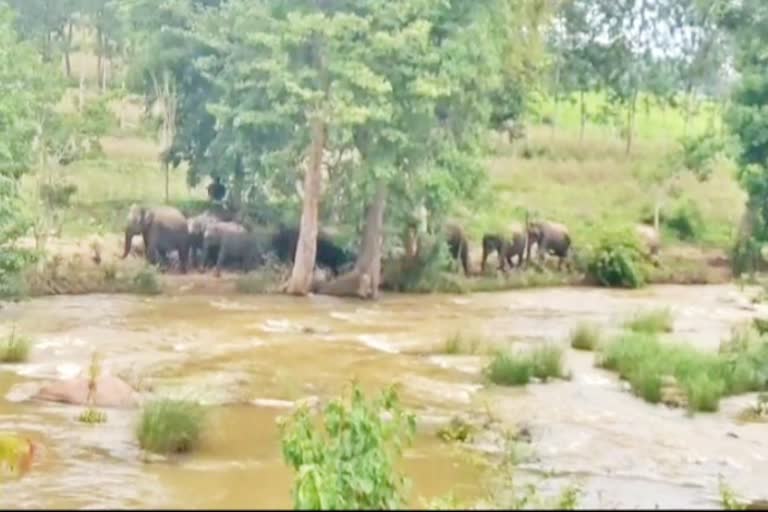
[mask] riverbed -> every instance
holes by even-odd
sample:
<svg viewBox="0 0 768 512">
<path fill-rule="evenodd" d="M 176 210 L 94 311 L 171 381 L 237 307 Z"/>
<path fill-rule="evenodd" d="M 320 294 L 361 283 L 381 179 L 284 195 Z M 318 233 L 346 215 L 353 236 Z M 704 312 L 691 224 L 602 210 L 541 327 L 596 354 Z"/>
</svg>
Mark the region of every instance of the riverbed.
<svg viewBox="0 0 768 512">
<path fill-rule="evenodd" d="M 421 425 L 413 446 L 406 451 L 402 469 L 411 480 L 410 504 L 421 507 L 422 500 L 451 493 L 469 501 L 482 495 L 489 473 L 464 451 L 440 441 L 428 425 L 458 414 L 477 415 L 489 410 L 504 424 L 530 431 L 532 457 L 521 463 L 521 473 L 530 478 L 549 475 L 540 485 L 545 490 L 575 483 L 583 491 L 579 506 L 710 508 L 717 505 L 720 476 L 743 498 L 765 497 L 764 481 L 768 473 L 768 426 L 737 421 L 736 416 L 755 396 L 741 396 L 722 401 L 720 413 L 689 416 L 682 410 L 650 405 L 631 395 L 614 375 L 594 367 L 594 354 L 566 350 L 566 364 L 572 379 L 512 389 L 487 386 L 481 374 L 485 356 L 438 354 L 446 337 L 459 333 L 481 335 L 501 347 L 548 342 L 567 344 L 568 331 L 585 319 L 612 330 L 637 309 L 670 307 L 675 315 L 674 337 L 713 351 L 733 327 L 759 313 L 736 285 L 709 286 L 653 286 L 640 291 L 562 288 L 465 295 L 384 295 L 379 302 L 366 302 L 317 296 L 308 297 L 185 294 L 153 297 L 92 295 L 47 297 L 2 306 L 0 327 L 12 326 L 36 340 L 28 363 L 0 366 L 0 430 L 24 433 L 45 445 L 45 455 L 22 480 L 2 483 L 12 508 L 291 508 L 292 473 L 282 460 L 277 422 L 300 399 L 324 401 L 339 394 L 353 377 L 370 393 L 397 382 L 404 404 L 418 415 Z M 102 356 L 105 371 L 125 377 L 147 395 L 192 398 L 212 406 L 208 426 L 201 448 L 189 456 L 164 462 L 144 463 L 133 434 L 138 411 L 107 409 L 108 423 L 88 426 L 74 419 L 81 408 L 27 400 L 31 388 L 44 381 L 76 375 L 87 368 L 94 349 Z"/>
</svg>

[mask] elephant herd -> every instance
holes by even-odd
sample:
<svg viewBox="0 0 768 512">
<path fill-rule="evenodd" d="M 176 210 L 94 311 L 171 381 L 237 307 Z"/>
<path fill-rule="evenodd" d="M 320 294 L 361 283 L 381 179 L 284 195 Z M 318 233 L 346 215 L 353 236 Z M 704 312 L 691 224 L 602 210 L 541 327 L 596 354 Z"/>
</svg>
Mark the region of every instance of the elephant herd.
<svg viewBox="0 0 768 512">
<path fill-rule="evenodd" d="M 180 270 L 185 273 L 188 267 L 197 269 L 214 269 L 214 275 L 219 276 L 222 268 L 234 268 L 247 271 L 264 264 L 270 254 L 282 262 L 293 263 L 300 230 L 295 227 L 280 227 L 272 229 L 261 226 L 247 227 L 235 221 L 226 220 L 208 211 L 188 219 L 178 209 L 168 206 L 145 207 L 133 204 L 128 212 L 125 233 L 124 259 L 130 252 L 133 238 L 140 234 L 143 239 L 146 259 L 151 264 L 168 265 L 170 256 L 175 252 L 178 256 Z M 485 270 L 488 257 L 496 252 L 500 269 L 520 267 L 524 261 L 529 262 L 533 245 L 537 247 L 537 255 L 541 262 L 548 254 L 558 258 L 558 270 L 566 262 L 572 243 L 568 228 L 561 223 L 545 220 L 510 226 L 507 232 L 486 233 L 482 239 L 481 271 Z M 330 269 L 334 276 L 357 259 L 355 254 L 340 247 L 321 231 L 317 240 L 316 265 Z M 451 256 L 460 263 L 466 276 L 470 274 L 468 241 L 462 228 L 456 222 L 446 225 L 445 238 Z M 641 224 L 636 226 L 636 233 L 652 258 L 656 258 L 660 245 L 659 233 L 653 227 Z"/>
<path fill-rule="evenodd" d="M 227 221 L 209 211 L 188 219 L 178 209 L 168 206 L 146 207 L 133 204 L 129 210 L 127 217 L 123 258 L 127 257 L 130 252 L 133 238 L 140 234 L 143 239 L 146 259 L 150 263 L 167 267 L 173 253 L 177 254 L 181 273 L 187 272 L 188 266 L 197 269 L 214 268 L 215 275 L 219 277 L 222 268 L 235 268 L 247 271 L 264 264 L 271 253 L 280 261 L 292 263 L 298 241 L 299 232 L 298 228 L 284 227 L 269 229 L 261 226 L 247 227 L 235 221 Z M 329 268 L 335 276 L 343 267 L 355 261 L 356 255 L 341 248 L 321 232 L 317 241 L 316 264 Z"/>
<path fill-rule="evenodd" d="M 481 273 L 485 271 L 486 263 L 489 256 L 496 252 L 500 270 L 504 271 L 506 266 L 512 269 L 530 261 L 531 249 L 536 245 L 538 258 L 541 262 L 548 254 L 558 258 L 558 270 L 566 262 L 572 243 L 568 228 L 561 223 L 545 220 L 543 221 L 528 222 L 526 226 L 516 224 L 509 227 L 506 233 L 486 233 L 482 239 Z M 469 275 L 468 241 L 462 229 L 456 224 L 449 224 L 447 231 L 447 236 L 450 253 L 453 258 L 461 263 L 465 275 Z M 648 255 L 658 264 L 657 256 L 660 248 L 660 237 L 656 228 L 643 224 L 637 224 L 635 228 L 635 232 L 643 244 Z"/>
</svg>

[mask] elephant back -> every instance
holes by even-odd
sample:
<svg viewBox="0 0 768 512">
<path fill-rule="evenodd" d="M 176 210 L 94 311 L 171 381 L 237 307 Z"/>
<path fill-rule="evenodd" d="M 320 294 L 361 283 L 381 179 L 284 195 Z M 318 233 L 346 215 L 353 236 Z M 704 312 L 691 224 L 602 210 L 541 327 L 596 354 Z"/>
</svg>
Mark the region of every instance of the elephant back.
<svg viewBox="0 0 768 512">
<path fill-rule="evenodd" d="M 188 231 L 188 225 L 186 217 L 176 208 L 168 206 L 160 206 L 152 208 L 149 212 L 151 218 L 151 223 L 161 227 L 176 230 Z"/>
</svg>

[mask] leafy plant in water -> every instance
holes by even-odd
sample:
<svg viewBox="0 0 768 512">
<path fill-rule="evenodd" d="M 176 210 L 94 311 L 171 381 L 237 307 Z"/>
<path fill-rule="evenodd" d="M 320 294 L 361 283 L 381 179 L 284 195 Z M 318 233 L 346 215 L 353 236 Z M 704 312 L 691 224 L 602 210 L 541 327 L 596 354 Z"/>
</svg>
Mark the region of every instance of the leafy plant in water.
<svg viewBox="0 0 768 512">
<path fill-rule="evenodd" d="M 18 363 L 26 361 L 28 358 L 31 345 L 30 339 L 24 336 L 16 334 L 16 329 L 14 325 L 9 336 L 4 340 L 0 346 L 0 361 L 7 363 Z"/>
<path fill-rule="evenodd" d="M 93 407 L 94 398 L 96 391 L 98 379 L 101 373 L 101 362 L 97 352 L 93 352 L 89 369 L 88 396 L 87 398 L 88 408 L 78 416 L 78 420 L 85 423 L 93 424 L 106 422 L 107 418 L 106 413 L 98 410 Z"/>
<path fill-rule="evenodd" d="M 672 312 L 669 308 L 660 308 L 658 309 L 650 310 L 636 313 L 623 324 L 625 328 L 635 332 L 639 332 L 651 334 L 658 333 L 667 333 L 672 332 L 674 324 L 674 318 Z"/>
<path fill-rule="evenodd" d="M 139 293 L 149 295 L 156 295 L 161 292 L 161 288 L 157 272 L 151 267 L 146 266 L 137 272 L 133 280 L 136 292 Z"/>
<path fill-rule="evenodd" d="M 404 442 L 410 442 L 415 431 L 415 416 L 402 410 L 395 389 L 390 387 L 374 400 L 367 400 L 355 383 L 348 398 L 337 398 L 327 405 L 323 414 L 323 429 L 316 427 L 307 406 L 302 406 L 290 417 L 281 421 L 283 459 L 297 472 L 293 488 L 293 500 L 295 509 L 397 509 L 404 505 L 406 479 L 395 470 L 395 457 L 401 454 Z"/>
<path fill-rule="evenodd" d="M 142 449 L 157 453 L 180 453 L 192 450 L 199 442 L 202 432 L 205 419 L 205 411 L 203 407 L 194 402 L 182 400 L 160 399 L 149 403 L 143 409 L 137 431 L 137 438 Z"/>
<path fill-rule="evenodd" d="M 29 440 L 10 433 L 0 433 L 0 466 L 5 471 L 15 475 L 20 475 L 28 470 L 36 451 L 35 445 Z"/>
<path fill-rule="evenodd" d="M 448 442 L 452 442 L 456 441 L 461 442 L 466 442 L 472 439 L 474 428 L 468 423 L 459 417 L 457 416 L 453 416 L 449 424 L 439 429 L 437 433 L 438 437 L 444 441 Z"/>
<path fill-rule="evenodd" d="M 724 510 L 745 510 L 746 506 L 739 501 L 734 491 L 725 482 L 721 477 L 719 483 L 719 488 L 721 503 Z"/>
</svg>

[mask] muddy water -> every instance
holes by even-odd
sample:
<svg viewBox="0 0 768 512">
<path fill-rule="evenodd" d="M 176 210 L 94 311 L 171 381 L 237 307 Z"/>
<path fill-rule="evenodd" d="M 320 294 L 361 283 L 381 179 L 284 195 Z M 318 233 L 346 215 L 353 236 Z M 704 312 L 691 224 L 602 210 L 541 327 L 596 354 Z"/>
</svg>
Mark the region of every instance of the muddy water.
<svg viewBox="0 0 768 512">
<path fill-rule="evenodd" d="M 449 334 L 478 332 L 501 346 L 550 340 L 564 342 L 569 330 L 584 318 L 612 327 L 638 308 L 670 306 L 676 315 L 675 336 L 712 350 L 733 325 L 756 314 L 735 287 L 655 287 L 638 293 L 583 289 L 557 289 L 462 296 L 386 296 L 376 304 L 319 297 L 182 296 L 150 298 L 122 296 L 54 297 L 5 306 L 0 312 L 1 324 L 13 323 L 37 340 L 28 364 L 0 367 L 0 429 L 27 433 L 48 447 L 44 458 L 26 478 L 2 485 L 16 507 L 95 508 L 115 507 L 214 508 L 290 507 L 291 473 L 282 461 L 276 420 L 299 399 L 316 396 L 320 402 L 339 393 L 353 377 L 369 390 L 399 382 L 403 399 L 421 418 L 420 434 L 404 459 L 403 469 L 413 482 L 411 504 L 452 491 L 464 499 L 479 496 L 488 475 L 468 456 L 437 441 L 432 425 L 458 412 L 477 414 L 487 408 L 510 426 L 525 424 L 532 434 L 534 458 L 523 466 L 528 476 L 555 475 L 543 484 L 554 489 L 565 483 L 578 483 L 584 491 L 582 506 L 625 507 L 671 506 L 712 507 L 720 474 L 744 497 L 760 497 L 768 471 L 768 437 L 764 425 L 737 423 L 735 415 L 751 396 L 724 401 L 721 413 L 687 418 L 684 412 L 646 404 L 626 393 L 614 376 L 594 368 L 591 354 L 566 353 L 573 380 L 517 389 L 484 388 L 480 372 L 483 356 L 430 356 Z M 86 368 L 94 348 L 102 354 L 107 372 L 126 376 L 149 395 L 192 397 L 214 406 L 202 448 L 189 457 L 169 462 L 142 463 L 133 433 L 137 411 L 108 410 L 108 424 L 87 426 L 73 420 L 80 408 L 25 400 L 33 386 L 41 381 L 73 375 Z"/>
</svg>

